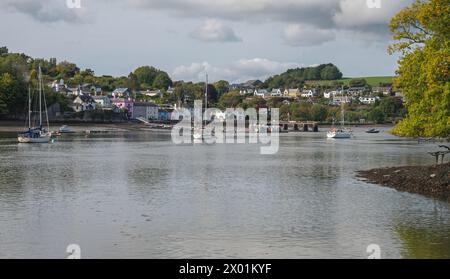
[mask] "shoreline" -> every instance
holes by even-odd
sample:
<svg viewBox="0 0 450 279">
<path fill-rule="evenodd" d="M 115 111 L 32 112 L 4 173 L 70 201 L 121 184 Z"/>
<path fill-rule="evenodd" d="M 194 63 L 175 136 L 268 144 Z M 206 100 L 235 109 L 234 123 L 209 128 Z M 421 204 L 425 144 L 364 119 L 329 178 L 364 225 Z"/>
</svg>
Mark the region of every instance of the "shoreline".
<svg viewBox="0 0 450 279">
<path fill-rule="evenodd" d="M 357 178 L 368 183 L 390 188 L 403 192 L 407 192 L 421 195 L 445 201 L 450 202 L 450 162 L 439 165 L 409 166 L 391 167 L 379 168 L 368 170 L 363 170 L 357 171 Z"/>
</svg>

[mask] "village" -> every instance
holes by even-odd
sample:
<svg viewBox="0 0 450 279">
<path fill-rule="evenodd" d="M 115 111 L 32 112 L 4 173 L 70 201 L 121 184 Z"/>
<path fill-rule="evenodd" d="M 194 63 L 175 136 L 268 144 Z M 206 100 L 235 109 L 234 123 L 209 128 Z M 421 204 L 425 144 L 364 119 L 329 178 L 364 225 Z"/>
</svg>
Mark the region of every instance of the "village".
<svg viewBox="0 0 450 279">
<path fill-rule="evenodd" d="M 74 88 L 69 86 L 62 79 L 50 82 L 46 85 L 55 93 L 59 93 L 69 100 L 69 107 L 72 111 L 61 112 L 57 104 L 49 107 L 50 119 L 65 119 L 81 115 L 85 112 L 96 112 L 100 111 L 121 114 L 128 120 L 138 120 L 144 122 L 167 122 L 171 120 L 173 111 L 182 107 L 192 109 L 192 97 L 187 95 L 181 100 L 171 103 L 160 103 L 164 99 L 174 100 L 177 98 L 162 98 L 175 95 L 175 88 L 170 86 L 165 90 L 133 90 L 123 87 L 116 88 L 111 92 L 104 91 L 101 86 L 85 83 Z M 220 97 L 227 94 L 238 95 L 242 102 L 257 102 L 259 107 L 268 107 L 269 102 L 287 106 L 293 103 L 321 104 L 329 107 L 354 104 L 369 107 L 386 98 L 390 98 L 399 104 L 403 103 L 403 96 L 398 92 L 393 91 L 392 86 L 357 86 L 353 87 L 341 85 L 335 88 L 326 87 L 278 88 L 268 89 L 263 87 L 264 83 L 259 80 L 253 80 L 238 84 L 227 84 L 227 88 L 213 100 L 207 100 L 214 104 L 220 103 Z M 214 87 L 212 91 L 217 91 Z"/>
</svg>

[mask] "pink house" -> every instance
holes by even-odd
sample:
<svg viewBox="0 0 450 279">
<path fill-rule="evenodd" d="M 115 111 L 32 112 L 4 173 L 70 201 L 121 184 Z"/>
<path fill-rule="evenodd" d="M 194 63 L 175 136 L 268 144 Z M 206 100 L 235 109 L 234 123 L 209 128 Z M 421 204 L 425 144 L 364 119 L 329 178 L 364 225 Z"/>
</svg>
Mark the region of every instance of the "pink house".
<svg viewBox="0 0 450 279">
<path fill-rule="evenodd" d="M 131 98 L 113 98 L 112 101 L 113 106 L 117 107 L 118 109 L 125 110 L 127 111 L 127 115 L 129 118 L 133 118 L 134 102 Z"/>
</svg>

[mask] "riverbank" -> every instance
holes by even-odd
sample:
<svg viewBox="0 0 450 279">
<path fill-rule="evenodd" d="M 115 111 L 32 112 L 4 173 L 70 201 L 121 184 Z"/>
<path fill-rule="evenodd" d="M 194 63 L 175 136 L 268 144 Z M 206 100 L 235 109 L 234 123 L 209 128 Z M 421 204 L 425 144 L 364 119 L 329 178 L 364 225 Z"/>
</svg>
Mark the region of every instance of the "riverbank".
<svg viewBox="0 0 450 279">
<path fill-rule="evenodd" d="M 450 162 L 442 165 L 422 166 L 410 166 L 394 167 L 373 169 L 371 170 L 358 171 L 358 178 L 367 182 L 389 187 L 401 191 L 419 194 L 426 196 L 431 197 L 450 202 Z"/>
</svg>

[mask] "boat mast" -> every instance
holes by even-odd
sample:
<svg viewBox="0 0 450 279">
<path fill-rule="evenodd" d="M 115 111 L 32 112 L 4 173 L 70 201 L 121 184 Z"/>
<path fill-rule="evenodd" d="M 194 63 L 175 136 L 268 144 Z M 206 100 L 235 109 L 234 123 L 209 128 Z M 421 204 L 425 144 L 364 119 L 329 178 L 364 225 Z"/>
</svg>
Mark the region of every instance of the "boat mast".
<svg viewBox="0 0 450 279">
<path fill-rule="evenodd" d="M 207 108 L 208 104 L 207 106 L 208 98 L 208 74 L 206 71 L 206 78 L 205 93 L 205 114 L 206 112 Z M 206 118 L 205 120 L 205 126 L 206 124 Z"/>
<path fill-rule="evenodd" d="M 41 73 L 41 66 L 39 65 L 38 81 L 39 83 L 39 127 L 42 128 L 42 89 L 41 78 L 42 80 Z"/>
<path fill-rule="evenodd" d="M 29 84 L 28 91 L 28 128 L 31 129 L 31 93 L 30 86 Z"/>
</svg>

